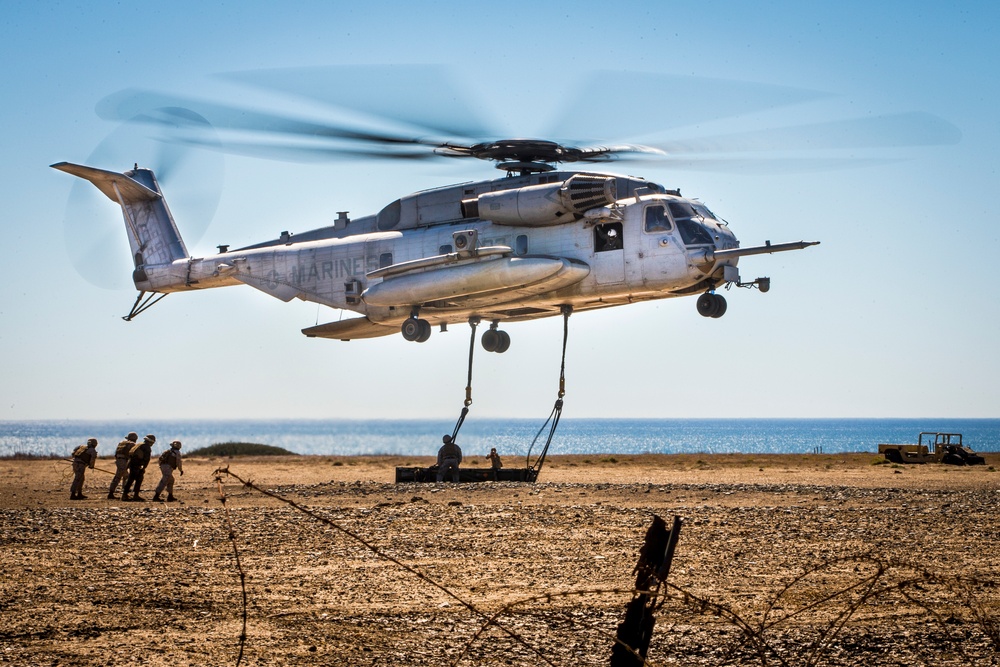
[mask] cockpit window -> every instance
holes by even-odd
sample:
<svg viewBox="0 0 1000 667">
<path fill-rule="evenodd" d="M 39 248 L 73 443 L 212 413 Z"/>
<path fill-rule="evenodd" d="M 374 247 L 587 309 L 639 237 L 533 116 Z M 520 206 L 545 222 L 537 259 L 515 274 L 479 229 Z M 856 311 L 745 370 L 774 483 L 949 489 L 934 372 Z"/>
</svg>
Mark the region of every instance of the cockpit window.
<svg viewBox="0 0 1000 667">
<path fill-rule="evenodd" d="M 666 214 L 666 210 L 664 206 L 660 205 L 651 205 L 646 208 L 644 228 L 646 232 L 670 232 L 672 228 L 670 221 Z"/>
<path fill-rule="evenodd" d="M 705 218 L 716 220 L 718 220 L 717 216 L 716 216 L 703 204 L 695 202 L 692 205 L 696 213 Z"/>
<path fill-rule="evenodd" d="M 689 203 L 680 201 L 670 201 L 668 204 L 670 211 L 684 244 L 688 246 L 709 244 L 713 243 L 712 237 L 707 229 L 693 218 L 702 217 Z"/>
</svg>

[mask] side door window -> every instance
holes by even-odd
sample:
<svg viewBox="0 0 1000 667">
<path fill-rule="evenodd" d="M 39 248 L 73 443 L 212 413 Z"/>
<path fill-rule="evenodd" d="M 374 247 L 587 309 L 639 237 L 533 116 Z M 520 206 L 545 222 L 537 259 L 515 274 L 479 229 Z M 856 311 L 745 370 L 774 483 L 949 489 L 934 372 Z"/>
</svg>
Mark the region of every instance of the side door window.
<svg viewBox="0 0 1000 667">
<path fill-rule="evenodd" d="M 599 224 L 594 227 L 594 244 L 595 252 L 604 252 L 623 249 L 623 233 L 622 224 L 618 222 Z"/>
</svg>

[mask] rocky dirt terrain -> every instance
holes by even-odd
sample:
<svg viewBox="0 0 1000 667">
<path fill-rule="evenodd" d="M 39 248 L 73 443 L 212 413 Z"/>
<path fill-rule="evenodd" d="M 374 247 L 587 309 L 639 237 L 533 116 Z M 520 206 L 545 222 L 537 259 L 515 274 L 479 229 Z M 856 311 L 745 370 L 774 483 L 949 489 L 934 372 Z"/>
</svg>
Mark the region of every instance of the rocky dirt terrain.
<svg viewBox="0 0 1000 667">
<path fill-rule="evenodd" d="M 554 457 L 535 484 L 393 484 L 395 466 L 429 464 L 429 460 L 395 457 L 277 457 L 186 460 L 175 492 L 182 503 L 127 503 L 105 500 L 110 473 L 88 470 L 84 501 L 69 501 L 70 465 L 54 460 L 0 460 L 0 663 L 27 665 L 346 665 L 608 665 L 613 633 L 632 594 L 634 564 L 653 515 L 683 518 L 679 542 L 649 653 L 651 664 L 1000 665 L 1000 455 L 987 454 L 987 467 L 877 465 L 874 453 L 843 455 Z M 221 495 L 213 470 L 224 467 L 281 498 L 271 497 L 224 475 Z M 246 581 L 246 640 L 240 655 L 243 608 L 241 568 Z M 114 463 L 100 458 L 96 467 L 110 471 Z M 150 471 L 145 486 L 151 489 L 159 476 Z"/>
</svg>

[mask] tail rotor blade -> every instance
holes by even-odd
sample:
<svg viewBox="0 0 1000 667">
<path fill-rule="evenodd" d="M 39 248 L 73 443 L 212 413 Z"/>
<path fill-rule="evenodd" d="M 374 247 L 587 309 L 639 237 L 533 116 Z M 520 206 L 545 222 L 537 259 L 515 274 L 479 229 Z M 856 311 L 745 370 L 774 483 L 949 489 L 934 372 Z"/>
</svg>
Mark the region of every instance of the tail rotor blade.
<svg viewBox="0 0 1000 667">
<path fill-rule="evenodd" d="M 221 194 L 223 178 L 223 154 L 214 150 L 201 150 L 177 144 L 142 121 L 132 120 L 121 124 L 106 136 L 87 158 L 86 164 L 116 171 L 126 172 L 135 165 L 152 168 L 185 240 L 190 248 L 200 239 L 215 213 Z M 78 273 L 96 287 L 116 290 L 130 287 L 133 265 L 121 210 L 88 183 L 75 181 L 70 192 L 64 219 L 64 237 L 68 256 Z M 210 136 L 212 127 L 203 119 L 198 124 L 202 136 Z"/>
</svg>

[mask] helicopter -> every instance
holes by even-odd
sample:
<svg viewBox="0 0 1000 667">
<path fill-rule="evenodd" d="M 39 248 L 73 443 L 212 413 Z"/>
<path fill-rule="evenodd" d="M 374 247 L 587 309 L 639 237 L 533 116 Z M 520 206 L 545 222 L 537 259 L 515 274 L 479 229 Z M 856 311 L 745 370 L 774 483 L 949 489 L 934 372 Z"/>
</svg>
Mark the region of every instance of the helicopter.
<svg viewBox="0 0 1000 667">
<path fill-rule="evenodd" d="M 375 214 L 352 219 L 343 211 L 333 225 L 301 233 L 284 232 L 277 238 L 237 249 L 219 245 L 218 252 L 198 258 L 189 254 L 153 170 L 137 166 L 121 173 L 64 161 L 51 167 L 89 181 L 121 208 L 134 263 L 132 278 L 139 294 L 128 321 L 169 293 L 246 284 L 282 301 L 298 299 L 353 312 L 360 316 L 304 328 L 304 335 L 348 341 L 400 333 L 408 341 L 427 342 L 434 328 L 471 321 L 491 323 L 480 339 L 484 350 L 503 354 L 510 346 L 510 335 L 499 325 L 515 322 L 665 298 L 695 296 L 698 314 L 715 319 L 725 314 L 728 304 L 717 288 L 732 285 L 769 291 L 769 277 L 743 282 L 737 265 L 740 257 L 802 249 L 819 242 L 804 241 L 743 247 L 725 222 L 700 201 L 646 179 L 603 172 L 558 170 L 560 163 L 605 161 L 615 154 L 651 150 L 635 146 L 580 148 L 536 139 L 511 139 L 471 144 L 446 143 L 434 147 L 438 153 L 495 161 L 506 177 L 435 188 L 402 196 Z"/>
<path fill-rule="evenodd" d="M 113 94 L 98 103 L 97 114 L 108 120 L 136 120 L 173 131 L 172 141 L 235 154 L 405 160 L 460 158 L 491 161 L 505 176 L 423 190 L 393 200 L 376 213 L 355 218 L 341 211 L 334 224 L 237 248 L 221 244 L 215 254 L 191 255 L 171 214 L 156 174 L 146 166 L 120 172 L 61 161 L 52 167 L 89 181 L 121 208 L 133 262 L 132 280 L 139 293 L 125 320 L 130 320 L 170 293 L 246 284 L 282 301 L 301 299 L 357 315 L 301 329 L 306 336 L 346 341 L 398 334 L 408 341 L 426 342 L 435 328 L 460 323 L 490 323 L 480 342 L 485 350 L 501 354 L 510 347 L 510 336 L 500 325 L 666 298 L 693 297 L 700 316 L 719 319 L 728 311 L 721 287 L 771 288 L 768 276 L 744 281 L 737 266 L 741 257 L 805 249 L 817 240 L 742 246 L 727 222 L 701 201 L 642 177 L 566 167 L 674 158 L 678 153 L 718 155 L 720 150 L 757 151 L 762 143 L 786 150 L 921 145 L 956 142 L 957 129 L 928 114 L 897 114 L 655 144 L 578 145 L 575 141 L 497 137 L 460 98 L 464 85 L 450 86 L 446 71 L 432 67 L 351 66 L 262 70 L 226 74 L 230 80 L 399 123 L 421 135 L 328 120 L 313 120 L 242 106 L 130 89 Z M 616 73 L 618 84 L 640 83 L 647 92 L 682 88 L 712 104 L 694 109 L 671 109 L 674 124 L 743 114 L 814 100 L 823 94 L 777 86 L 719 80 Z M 595 94 L 607 86 L 600 72 L 558 126 L 565 132 L 577 131 L 575 121 L 590 112 L 603 122 L 612 117 L 639 135 L 660 117 Z M 385 96 L 361 99 L 353 91 L 371 90 L 378 81 Z M 204 128 L 231 132 L 228 142 L 206 137 Z"/>
<path fill-rule="evenodd" d="M 727 222 L 702 201 L 645 178 L 576 166 L 675 158 L 679 154 L 758 152 L 762 144 L 786 151 L 928 145 L 957 142 L 958 130 L 938 117 L 914 113 L 809 124 L 663 143 L 594 145 L 574 141 L 522 138 L 499 139 L 459 104 L 449 119 L 438 116 L 437 101 L 458 99 L 433 69 L 314 68 L 237 73 L 235 80 L 382 117 L 420 130 L 423 136 L 299 118 L 234 105 L 128 90 L 107 97 L 97 107 L 104 119 L 145 122 L 174 132 L 173 142 L 250 156 L 408 160 L 450 158 L 492 161 L 504 176 L 455 184 L 410 193 L 388 203 L 379 212 L 355 218 L 341 211 L 333 224 L 236 248 L 220 244 L 215 254 L 191 255 L 169 208 L 156 173 L 144 165 L 120 172 L 63 161 L 50 166 L 90 182 L 121 209 L 133 261 L 132 281 L 139 293 L 125 320 L 130 321 L 170 293 L 244 285 L 286 302 L 297 299 L 356 314 L 300 330 L 309 337 L 346 341 L 396 335 L 415 343 L 427 342 L 436 328 L 467 322 L 471 326 L 465 405 L 450 437 L 454 442 L 472 404 L 472 370 L 478 325 L 489 323 L 479 340 L 484 351 L 501 354 L 511 348 L 511 336 L 501 325 L 562 315 L 564 321 L 559 390 L 553 410 L 528 450 L 528 458 L 546 427 L 550 429 L 540 455 L 522 470 L 504 469 L 504 479 L 535 481 L 562 414 L 569 315 L 668 298 L 692 297 L 701 317 L 721 318 L 729 307 L 719 288 L 771 289 L 769 276 L 743 280 L 738 265 L 742 257 L 800 250 L 820 243 L 806 240 L 742 246 Z M 691 112 L 722 118 L 815 99 L 815 92 L 714 80 L 675 78 L 691 94 L 713 102 Z M 588 109 L 602 119 L 612 117 L 641 134 L 643 118 L 624 118 L 631 108 L 603 95 L 587 95 L 571 107 L 575 118 Z M 344 95 L 388 74 L 390 95 L 380 101 L 344 105 Z M 426 469 L 397 469 L 397 481 L 428 481 Z M 824 159 L 835 168 L 858 160 L 835 156 Z M 231 134 L 224 143 L 211 133 L 220 128 Z M 670 90 L 670 86 L 644 86 L 643 90 Z M 469 482 L 478 471 L 465 471 Z"/>
</svg>

